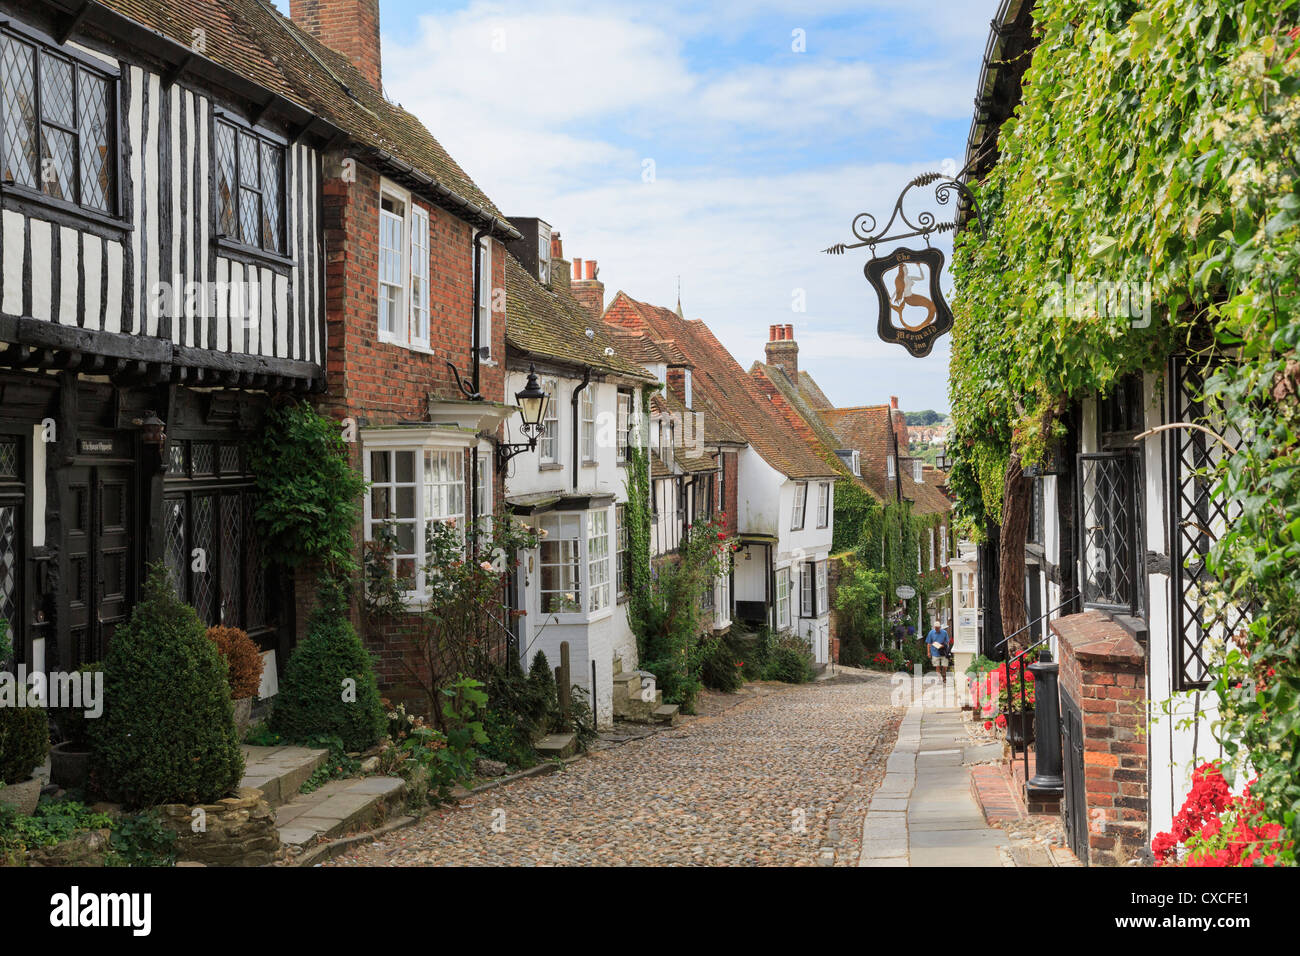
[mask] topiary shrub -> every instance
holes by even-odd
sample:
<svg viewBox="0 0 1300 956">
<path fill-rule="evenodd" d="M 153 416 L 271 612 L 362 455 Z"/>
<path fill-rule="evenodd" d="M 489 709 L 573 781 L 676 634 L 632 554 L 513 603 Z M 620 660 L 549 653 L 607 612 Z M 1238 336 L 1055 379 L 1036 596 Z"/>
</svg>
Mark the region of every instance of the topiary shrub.
<svg viewBox="0 0 1300 956">
<path fill-rule="evenodd" d="M 290 656 L 275 700 L 270 723 L 271 729 L 292 741 L 303 742 L 322 735 L 340 738 L 348 751 L 361 751 L 373 745 L 387 729 L 387 718 L 379 695 L 373 662 L 348 619 L 346 601 L 340 586 L 324 581 L 319 592 L 317 606 L 308 625 L 308 635 Z"/>
<path fill-rule="evenodd" d="M 44 761 L 49 749 L 48 721 L 46 711 L 39 707 L 23 707 L 5 706 L 0 708 L 0 782 L 7 785 L 25 782 L 31 777 L 34 769 Z"/>
<path fill-rule="evenodd" d="M 264 666 L 264 661 L 257 646 L 242 629 L 215 626 L 208 629 L 207 636 L 215 645 L 228 666 L 228 682 L 232 700 L 242 700 L 254 697 L 258 691 Z"/>
<path fill-rule="evenodd" d="M 181 601 L 174 591 L 164 565 L 160 561 L 149 567 L 143 595 L 129 621 L 115 632 L 104 665 L 104 713 L 91 727 L 94 779 L 108 797 L 132 807 L 171 803 L 209 803 L 224 797 L 237 787 L 243 772 L 243 759 L 236 734 L 224 663 L 194 609 Z"/>
</svg>

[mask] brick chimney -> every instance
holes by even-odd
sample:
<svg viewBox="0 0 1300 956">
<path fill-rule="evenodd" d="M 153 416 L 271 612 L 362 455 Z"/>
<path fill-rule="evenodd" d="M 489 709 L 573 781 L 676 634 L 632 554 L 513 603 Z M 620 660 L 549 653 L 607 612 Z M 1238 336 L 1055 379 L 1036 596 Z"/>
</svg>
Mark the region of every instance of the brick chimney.
<svg viewBox="0 0 1300 956">
<path fill-rule="evenodd" d="M 594 319 L 601 320 L 605 309 L 604 296 L 605 290 L 604 283 L 597 278 L 599 269 L 596 260 L 584 260 L 575 258 L 573 262 L 572 279 L 570 290 L 574 298 L 587 309 Z"/>
<path fill-rule="evenodd" d="M 895 396 L 891 396 L 891 420 L 896 439 L 900 447 L 900 454 L 906 451 L 909 445 L 909 430 L 904 412 L 899 407 L 899 399 Z"/>
<path fill-rule="evenodd" d="M 347 58 L 377 91 L 381 88 L 381 70 L 379 0 L 290 0 L 291 19 L 300 28 Z"/>
<path fill-rule="evenodd" d="M 793 334 L 793 325 L 772 325 L 769 329 L 769 341 L 765 347 L 767 364 L 782 368 L 793 383 L 798 386 L 798 347 Z"/>
</svg>

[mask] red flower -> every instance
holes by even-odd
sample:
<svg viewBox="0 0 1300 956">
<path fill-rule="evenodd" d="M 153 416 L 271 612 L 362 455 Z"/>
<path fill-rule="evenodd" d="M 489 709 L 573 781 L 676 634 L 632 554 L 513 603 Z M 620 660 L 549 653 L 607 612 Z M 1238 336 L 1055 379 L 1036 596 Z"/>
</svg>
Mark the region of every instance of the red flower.
<svg viewBox="0 0 1300 956">
<path fill-rule="evenodd" d="M 992 721 L 985 720 L 983 725 L 985 730 L 992 730 L 994 725 Z"/>
<path fill-rule="evenodd" d="M 1006 715 L 1000 713 L 997 717 L 995 722 L 997 727 L 1002 728 L 1006 727 L 1007 723 Z"/>
</svg>

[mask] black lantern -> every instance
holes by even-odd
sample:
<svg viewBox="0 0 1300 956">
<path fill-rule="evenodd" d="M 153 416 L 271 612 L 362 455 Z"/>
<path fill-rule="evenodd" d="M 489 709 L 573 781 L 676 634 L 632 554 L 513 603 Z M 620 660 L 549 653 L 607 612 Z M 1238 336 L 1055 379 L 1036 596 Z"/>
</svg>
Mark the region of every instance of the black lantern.
<svg viewBox="0 0 1300 956">
<path fill-rule="evenodd" d="M 141 437 L 144 444 L 161 450 L 166 444 L 165 423 L 159 418 L 154 410 L 148 410 L 142 419 L 135 419 L 133 424 L 141 428 Z"/>
<path fill-rule="evenodd" d="M 522 428 L 525 434 L 534 439 L 541 434 L 548 396 L 539 384 L 534 368 L 531 364 L 525 387 L 515 395 L 523 422 Z"/>
<path fill-rule="evenodd" d="M 522 430 L 528 441 L 524 443 L 501 443 L 497 445 L 497 460 L 498 470 L 503 470 L 507 462 L 518 454 L 535 449 L 538 440 L 542 432 L 548 397 L 538 382 L 534 367 L 531 363 L 524 389 L 515 393 L 522 421 Z"/>
</svg>

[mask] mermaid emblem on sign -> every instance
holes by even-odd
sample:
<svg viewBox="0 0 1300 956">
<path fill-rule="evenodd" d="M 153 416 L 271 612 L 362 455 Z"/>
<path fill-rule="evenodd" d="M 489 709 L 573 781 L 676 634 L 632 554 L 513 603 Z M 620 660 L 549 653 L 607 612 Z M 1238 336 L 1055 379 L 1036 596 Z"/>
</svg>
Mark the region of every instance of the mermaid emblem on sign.
<svg viewBox="0 0 1300 956">
<path fill-rule="evenodd" d="M 905 329 L 913 331 L 921 329 L 932 323 L 936 314 L 934 301 L 916 291 L 917 283 L 922 282 L 928 287 L 928 279 L 925 266 L 919 263 L 903 262 L 895 272 L 890 307 L 895 314 L 894 318 L 898 325 Z M 909 322 L 908 318 L 914 316 L 917 308 L 925 311 L 919 322 Z"/>
</svg>

